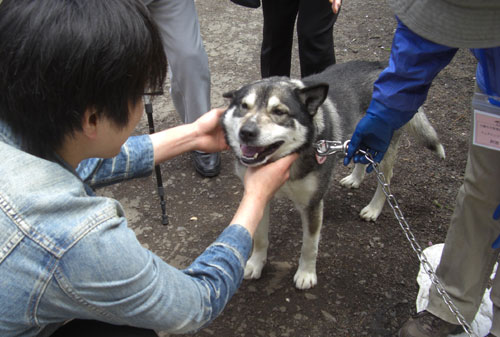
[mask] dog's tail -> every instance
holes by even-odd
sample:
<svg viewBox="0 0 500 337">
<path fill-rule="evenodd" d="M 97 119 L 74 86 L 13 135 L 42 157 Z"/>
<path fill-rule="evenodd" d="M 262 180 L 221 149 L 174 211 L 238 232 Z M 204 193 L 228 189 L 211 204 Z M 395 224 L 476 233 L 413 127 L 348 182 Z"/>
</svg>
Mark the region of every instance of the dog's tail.
<svg viewBox="0 0 500 337">
<path fill-rule="evenodd" d="M 420 108 L 411 120 L 405 126 L 408 132 L 414 136 L 422 145 L 435 152 L 439 158 L 444 159 L 445 157 L 445 151 L 443 146 L 439 140 L 437 133 L 434 128 L 429 121 L 422 108 Z"/>
</svg>

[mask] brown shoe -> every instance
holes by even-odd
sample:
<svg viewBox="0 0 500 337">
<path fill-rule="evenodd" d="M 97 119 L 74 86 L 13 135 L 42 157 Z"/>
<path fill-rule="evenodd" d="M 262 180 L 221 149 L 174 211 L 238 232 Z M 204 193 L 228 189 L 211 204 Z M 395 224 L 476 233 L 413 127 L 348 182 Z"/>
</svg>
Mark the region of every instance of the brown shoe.
<svg viewBox="0 0 500 337">
<path fill-rule="evenodd" d="M 461 325 L 449 323 L 426 311 L 423 311 L 408 319 L 399 331 L 398 337 L 445 337 L 451 334 L 452 335 L 458 334 L 464 332 L 463 328 Z"/>
</svg>

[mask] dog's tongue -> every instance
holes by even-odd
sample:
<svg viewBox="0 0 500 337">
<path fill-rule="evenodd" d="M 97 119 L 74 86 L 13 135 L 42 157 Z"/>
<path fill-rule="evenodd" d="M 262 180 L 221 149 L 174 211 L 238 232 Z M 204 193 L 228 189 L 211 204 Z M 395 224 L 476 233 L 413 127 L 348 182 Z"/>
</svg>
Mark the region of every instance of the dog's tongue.
<svg viewBox="0 0 500 337">
<path fill-rule="evenodd" d="M 315 154 L 316 159 L 318 163 L 319 164 L 321 165 L 322 164 L 326 161 L 327 157 L 325 156 L 320 156 L 317 154 Z"/>
<path fill-rule="evenodd" d="M 257 153 L 261 152 L 266 148 L 262 147 L 258 147 L 243 145 L 240 146 L 243 156 L 248 157 L 252 157 Z"/>
</svg>

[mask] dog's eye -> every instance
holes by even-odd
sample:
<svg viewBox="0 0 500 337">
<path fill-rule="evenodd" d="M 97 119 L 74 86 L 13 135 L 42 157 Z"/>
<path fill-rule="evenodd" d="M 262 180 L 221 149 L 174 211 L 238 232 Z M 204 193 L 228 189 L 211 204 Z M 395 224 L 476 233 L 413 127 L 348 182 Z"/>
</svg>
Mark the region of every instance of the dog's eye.
<svg viewBox="0 0 500 337">
<path fill-rule="evenodd" d="M 241 108 L 247 110 L 249 107 L 247 103 L 243 102 L 242 104 L 241 102 Z"/>
<path fill-rule="evenodd" d="M 276 107 L 272 109 L 272 114 L 279 116 L 281 116 L 287 114 L 287 111 L 286 110 L 281 108 Z"/>
</svg>

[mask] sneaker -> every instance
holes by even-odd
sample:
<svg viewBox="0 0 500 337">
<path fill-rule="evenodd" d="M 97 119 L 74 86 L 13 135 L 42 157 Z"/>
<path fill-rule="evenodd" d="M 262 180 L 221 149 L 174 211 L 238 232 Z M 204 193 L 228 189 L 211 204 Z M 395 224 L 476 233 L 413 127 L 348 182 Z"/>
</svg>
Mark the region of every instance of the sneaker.
<svg viewBox="0 0 500 337">
<path fill-rule="evenodd" d="M 464 332 L 463 328 L 461 325 L 449 323 L 426 311 L 422 311 L 414 316 L 404 323 L 398 334 L 399 337 L 446 337 L 449 335 L 455 335 Z"/>
</svg>

